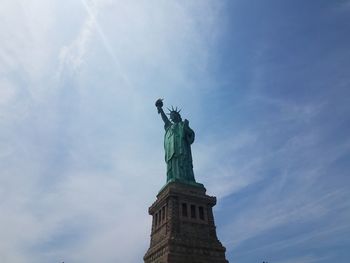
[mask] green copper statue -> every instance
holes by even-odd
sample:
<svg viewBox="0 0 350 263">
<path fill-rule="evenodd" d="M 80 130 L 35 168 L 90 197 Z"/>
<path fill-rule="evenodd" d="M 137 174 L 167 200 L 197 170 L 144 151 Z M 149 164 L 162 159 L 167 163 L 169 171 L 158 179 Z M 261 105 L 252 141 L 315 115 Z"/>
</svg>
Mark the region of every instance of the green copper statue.
<svg viewBox="0 0 350 263">
<path fill-rule="evenodd" d="M 174 181 L 179 181 L 185 183 L 196 184 L 193 171 L 193 167 L 191 149 L 190 145 L 194 142 L 195 137 L 195 133 L 189 126 L 189 122 L 186 118 L 183 122 L 180 113 L 181 110 L 174 109 L 173 106 L 171 111 L 169 108 L 170 121 L 162 109 L 163 104 L 162 99 L 158 99 L 155 104 L 158 110 L 158 114 L 160 114 L 164 122 L 165 134 L 164 138 L 165 158 L 167 166 L 167 183 Z"/>
</svg>

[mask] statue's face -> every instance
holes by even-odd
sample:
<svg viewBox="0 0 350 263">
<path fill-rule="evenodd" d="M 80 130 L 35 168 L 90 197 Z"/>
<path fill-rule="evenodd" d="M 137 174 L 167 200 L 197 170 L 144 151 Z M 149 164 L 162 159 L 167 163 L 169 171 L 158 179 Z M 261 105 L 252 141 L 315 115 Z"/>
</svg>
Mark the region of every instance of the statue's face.
<svg viewBox="0 0 350 263">
<path fill-rule="evenodd" d="M 177 123 L 181 121 L 181 118 L 179 114 L 174 112 L 171 112 L 170 115 L 171 122 L 172 121 L 175 123 Z"/>
</svg>

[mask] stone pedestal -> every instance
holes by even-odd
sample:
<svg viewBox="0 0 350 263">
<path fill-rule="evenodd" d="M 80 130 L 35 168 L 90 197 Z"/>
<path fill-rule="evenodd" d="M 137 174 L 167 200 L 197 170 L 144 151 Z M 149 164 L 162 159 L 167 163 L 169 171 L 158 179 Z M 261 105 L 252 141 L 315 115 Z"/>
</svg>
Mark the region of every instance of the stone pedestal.
<svg viewBox="0 0 350 263">
<path fill-rule="evenodd" d="M 225 258 L 225 249 L 217 237 L 212 208 L 216 203 L 216 198 L 206 195 L 206 190 L 203 186 L 189 185 L 177 182 L 170 182 L 159 193 L 156 200 L 149 209 L 149 215 L 153 216 L 150 247 L 144 257 L 144 263 L 229 263 Z"/>
</svg>

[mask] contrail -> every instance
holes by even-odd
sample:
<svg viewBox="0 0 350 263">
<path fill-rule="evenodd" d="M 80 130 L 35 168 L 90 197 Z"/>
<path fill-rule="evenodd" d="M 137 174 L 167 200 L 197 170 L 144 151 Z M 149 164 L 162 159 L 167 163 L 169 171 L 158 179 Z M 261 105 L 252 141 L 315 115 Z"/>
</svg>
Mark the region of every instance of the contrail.
<svg viewBox="0 0 350 263">
<path fill-rule="evenodd" d="M 130 89 L 132 88 L 132 86 L 128 78 L 122 69 L 121 65 L 118 60 L 110 43 L 103 31 L 96 18 L 97 9 L 95 1 L 92 1 L 93 5 L 92 7 L 85 1 L 87 0 L 81 0 L 81 1 L 94 25 L 96 28 L 97 32 L 99 35 L 105 48 L 112 58 L 113 62 L 114 62 L 116 67 L 119 72 L 119 74 Z"/>
</svg>

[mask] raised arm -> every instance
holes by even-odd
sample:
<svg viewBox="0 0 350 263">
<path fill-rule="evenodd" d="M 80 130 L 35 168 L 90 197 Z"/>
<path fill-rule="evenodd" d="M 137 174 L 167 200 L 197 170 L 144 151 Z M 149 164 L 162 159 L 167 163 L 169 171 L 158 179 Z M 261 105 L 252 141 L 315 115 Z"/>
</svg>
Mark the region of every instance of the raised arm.
<svg viewBox="0 0 350 263">
<path fill-rule="evenodd" d="M 171 123 L 168 118 L 164 112 L 162 108 L 163 104 L 162 99 L 158 99 L 155 104 L 157 108 L 158 112 L 158 114 L 161 114 L 162 119 L 164 122 L 165 126 L 170 125 Z"/>
</svg>

